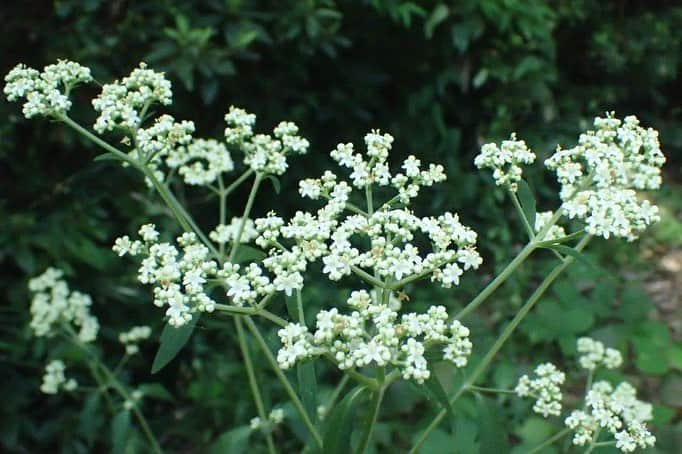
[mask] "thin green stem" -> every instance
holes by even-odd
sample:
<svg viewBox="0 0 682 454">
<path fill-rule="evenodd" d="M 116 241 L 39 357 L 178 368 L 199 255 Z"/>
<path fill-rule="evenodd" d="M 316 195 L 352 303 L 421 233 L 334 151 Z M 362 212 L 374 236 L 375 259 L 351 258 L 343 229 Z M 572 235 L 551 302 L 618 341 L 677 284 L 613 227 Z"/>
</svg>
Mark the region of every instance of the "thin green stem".
<svg viewBox="0 0 682 454">
<path fill-rule="evenodd" d="M 458 320 L 461 320 L 483 303 L 495 290 L 507 280 L 510 276 L 532 253 L 536 248 L 535 242 L 531 242 L 526 245 L 508 265 L 504 268 L 502 272 L 498 275 L 473 299 L 454 317 Z"/>
<path fill-rule="evenodd" d="M 374 213 L 372 188 L 371 184 L 367 184 L 365 188 L 366 202 L 367 208 L 367 212 L 370 216 Z"/>
<path fill-rule="evenodd" d="M 306 326 L 305 319 L 305 317 L 303 309 L 302 296 L 301 292 L 298 288 L 296 291 L 297 309 L 299 322 L 302 326 Z"/>
<path fill-rule="evenodd" d="M 80 349 L 85 352 L 92 361 L 95 368 L 98 368 L 103 373 L 106 380 L 104 387 L 110 387 L 115 390 L 124 401 L 133 402 L 132 411 L 151 446 L 153 451 L 158 454 L 164 453 L 155 437 L 144 416 L 139 409 L 137 404 L 125 387 L 118 380 L 109 368 L 100 360 L 98 356 L 94 353 L 84 344 L 80 341 L 74 331 L 69 326 L 64 326 L 69 335 L 69 340 Z M 93 373 L 93 377 L 97 380 Z"/>
<path fill-rule="evenodd" d="M 233 261 L 240 245 L 242 235 L 248 218 L 252 209 L 256 194 L 263 178 L 263 174 L 257 173 L 252 187 L 241 219 L 232 246 L 229 257 L 229 262 Z"/>
<path fill-rule="evenodd" d="M 227 196 L 229 195 L 247 179 L 255 172 L 251 167 L 244 172 L 224 190 L 224 195 Z"/>
<path fill-rule="evenodd" d="M 335 388 L 326 405 L 325 412 L 327 412 L 332 409 L 341 394 L 341 393 L 350 379 L 350 377 L 344 374 L 339 382 Z"/>
<path fill-rule="evenodd" d="M 363 433 L 362 432 L 361 440 L 356 451 L 359 454 L 363 454 L 366 450 L 378 418 L 385 391 L 385 389 L 382 385 L 379 389 L 374 391 L 370 405 L 370 409 Z"/>
<path fill-rule="evenodd" d="M 494 388 L 476 386 L 471 384 L 468 388 L 468 390 L 476 392 L 490 393 L 497 394 L 517 394 L 514 390 Z"/>
<path fill-rule="evenodd" d="M 226 221 L 226 205 L 227 195 L 224 186 L 222 175 L 218 175 L 218 183 L 219 187 L 218 191 L 219 203 L 219 216 L 218 225 L 224 225 Z M 225 242 L 221 242 L 219 245 L 219 251 L 221 262 L 224 257 L 225 253 Z"/>
<path fill-rule="evenodd" d="M 227 313 L 234 315 L 242 315 L 257 316 L 265 318 L 282 327 L 283 327 L 289 324 L 286 320 L 267 310 L 263 307 L 258 306 L 253 308 L 249 308 L 220 304 L 216 304 L 214 310 Z"/>
<path fill-rule="evenodd" d="M 350 265 L 351 271 L 365 281 L 371 284 L 376 287 L 384 288 L 384 283 L 380 280 L 371 275 L 360 268 L 354 265 Z"/>
<path fill-rule="evenodd" d="M 565 428 L 549 438 L 526 453 L 527 454 L 534 454 L 551 445 L 557 441 L 561 439 L 571 432 L 571 428 Z"/>
<path fill-rule="evenodd" d="M 561 263 L 554 268 L 533 293 L 512 320 L 505 328 L 481 361 L 478 364 L 472 373 L 470 374 L 450 401 L 452 405 L 461 395 L 466 390 L 477 381 L 487 368 L 495 356 L 528 313 L 558 276 L 575 260 L 570 256 L 564 259 Z M 446 415 L 446 411 L 441 410 L 416 442 L 410 453 L 416 453 L 418 449 L 435 429 Z M 592 237 L 588 234 L 575 246 L 575 250 L 580 251 L 585 247 Z"/>
<path fill-rule="evenodd" d="M 256 378 L 250 352 L 246 340 L 241 318 L 235 316 L 234 321 L 239 343 L 247 373 L 249 384 L 257 409 L 258 415 L 263 422 L 267 421 L 267 416 L 258 384 Z M 273 440 L 272 435 L 269 430 L 264 432 L 269 452 L 273 454 L 277 452 Z"/>
<path fill-rule="evenodd" d="M 522 207 L 518 199 L 517 193 L 511 190 L 509 192 L 513 203 L 517 211 L 528 234 L 530 241 L 533 241 L 535 236 L 535 231 L 534 226 L 531 226 L 528 219 L 527 219 Z"/>
<path fill-rule="evenodd" d="M 280 367 L 254 322 L 249 316 L 245 316 L 244 319 L 248 329 L 251 331 L 265 357 L 270 364 L 273 371 L 284 387 L 286 392 L 299 413 L 304 424 L 314 439 L 319 448 L 323 447 L 322 438 L 314 426 L 311 419 L 297 394 L 289 381 L 282 371 Z"/>
<path fill-rule="evenodd" d="M 166 186 L 161 183 L 150 169 L 103 140 L 77 123 L 66 115 L 60 115 L 57 118 L 65 123 L 76 131 L 119 159 L 129 164 L 136 169 L 144 174 L 152 184 L 159 195 L 163 200 L 171 211 L 178 222 L 185 231 L 193 231 L 210 251 L 216 257 L 220 256 L 218 252 L 203 232 Z"/>
</svg>

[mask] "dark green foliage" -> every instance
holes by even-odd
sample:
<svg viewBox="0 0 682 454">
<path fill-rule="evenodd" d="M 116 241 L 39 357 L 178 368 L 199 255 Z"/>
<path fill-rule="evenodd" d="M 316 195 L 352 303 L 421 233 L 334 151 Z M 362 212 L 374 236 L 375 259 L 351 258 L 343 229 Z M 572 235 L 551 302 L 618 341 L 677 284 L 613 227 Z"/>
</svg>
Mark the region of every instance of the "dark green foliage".
<svg viewBox="0 0 682 454">
<path fill-rule="evenodd" d="M 478 230 L 486 273 L 501 269 L 526 236 L 502 190 L 495 187 L 487 174 L 474 172 L 472 161 L 482 142 L 507 138 L 515 130 L 543 160 L 559 142 L 569 147 L 594 116 L 613 109 L 621 116 L 633 113 L 661 132 L 662 146 L 669 159 L 667 181 L 680 177 L 682 138 L 681 79 L 682 7 L 675 1 L 506 0 L 406 1 L 108 0 L 2 1 L 2 74 L 21 61 L 38 68 L 64 57 L 89 65 L 100 84 L 125 75 L 142 60 L 167 73 L 174 84 L 175 101 L 169 110 L 176 118 L 195 120 L 200 136 L 221 137 L 224 114 L 231 103 L 258 114 L 258 128 L 268 129 L 283 119 L 295 121 L 312 144 L 310 155 L 292 160 L 290 171 L 256 200 L 256 217 L 274 208 L 286 217 L 304 203 L 294 192 L 299 178 L 316 176 L 330 163 L 326 153 L 339 141 L 360 143 L 365 132 L 378 127 L 396 136 L 395 161 L 413 152 L 424 162 L 442 162 L 448 173 L 448 183 L 421 196 L 423 215 L 436 209 L 459 211 L 464 222 Z M 108 412 L 102 399 L 51 398 L 38 393 L 46 345 L 30 338 L 26 280 L 52 264 L 65 270 L 74 288 L 94 295 L 94 312 L 105 327 L 97 344 L 106 359 L 120 355 L 117 333 L 135 324 L 152 323 L 157 340 L 162 331 L 161 314 L 134 279 L 135 267 L 109 251 L 114 238 L 152 219 L 166 231 L 177 231 L 165 208 L 133 173 L 109 161 L 91 162 L 98 151 L 61 125 L 22 119 L 18 106 L 0 100 L 0 256 L 3 297 L 0 342 L 3 405 L 0 414 L 0 450 L 11 452 L 129 452 L 141 443 L 135 420 L 125 411 Z M 523 323 L 518 337 L 504 349 L 490 376 L 502 386 L 532 364 L 569 354 L 577 336 L 590 333 L 630 352 L 628 374 L 649 373 L 661 378 L 646 396 L 657 404 L 655 432 L 661 437 L 661 453 L 680 445 L 679 427 L 682 351 L 665 321 L 646 320 L 653 307 L 648 296 L 620 277 L 602 277 L 579 263 Z M 218 316 L 198 321 L 192 337 L 174 360 L 152 377 L 148 371 L 158 345 L 147 346 L 131 364 L 131 383 L 148 383 L 143 408 L 163 445 L 173 452 L 264 452 L 264 437 L 249 431 L 248 422 L 255 413 L 232 324 Z M 465 400 L 453 410 L 457 452 L 507 452 L 507 444 L 533 446 L 555 430 L 532 417 L 524 421 L 513 404 L 503 415 L 517 418 L 501 430 L 496 414 L 507 401 Z M 389 390 L 374 446 L 378 452 L 407 452 L 415 433 L 441 404 L 398 384 Z M 470 322 L 478 355 L 531 290 L 554 256 L 540 252 L 541 259 L 526 266 Z M 437 301 L 462 307 L 484 284 L 484 277 L 453 290 L 410 289 L 414 308 Z M 547 175 L 530 171 L 526 176 L 536 197 L 520 194 L 529 218 L 555 201 L 555 187 Z M 287 406 L 287 424 L 273 433 L 281 452 L 298 452 L 307 435 L 294 410 Z M 263 361 L 256 356 L 256 371 L 268 408 L 288 400 Z M 317 383 L 306 365 L 298 371 L 299 387 L 327 390 L 339 379 L 335 372 L 316 366 Z M 95 84 L 75 91 L 73 116 L 88 125 L 95 118 L 88 102 L 99 90 Z M 632 262 L 610 244 L 588 259 L 610 270 Z M 178 198 L 192 204 L 199 224 L 216 224 L 215 213 L 204 209 L 202 194 L 188 191 Z M 450 424 L 444 424 L 429 438 L 423 452 L 440 452 L 454 443 Z M 330 417 L 347 422 L 364 410 L 363 397 L 341 401 Z M 680 226 L 673 216 L 663 222 L 658 238 L 679 247 Z M 324 291 L 311 286 L 311 304 L 317 308 L 330 304 Z M 324 437 L 351 440 L 349 428 L 342 433 L 327 432 Z M 247 193 L 235 194 L 233 207 L 242 207 Z M 672 190 L 672 213 L 681 206 Z M 243 247 L 240 255 L 260 253 Z M 274 330 L 268 339 L 275 348 Z"/>
</svg>

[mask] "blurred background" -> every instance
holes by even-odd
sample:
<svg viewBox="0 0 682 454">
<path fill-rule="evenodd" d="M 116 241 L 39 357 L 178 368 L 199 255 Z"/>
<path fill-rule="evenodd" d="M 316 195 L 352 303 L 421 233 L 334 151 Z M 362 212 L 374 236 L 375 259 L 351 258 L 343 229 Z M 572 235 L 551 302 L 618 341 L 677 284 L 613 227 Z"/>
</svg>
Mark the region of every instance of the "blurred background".
<svg viewBox="0 0 682 454">
<path fill-rule="evenodd" d="M 290 169 L 281 179 L 283 197 L 275 199 L 265 191 L 257 201 L 256 217 L 274 209 L 286 216 L 306 205 L 295 193 L 298 179 L 317 176 L 332 165 L 327 153 L 338 143 L 351 141 L 361 148 L 363 135 L 375 127 L 395 136 L 393 159 L 396 163 L 410 154 L 445 166 L 449 181 L 421 196 L 418 215 L 453 210 L 478 231 L 484 269 L 453 291 L 417 286 L 411 292 L 413 308 L 436 303 L 454 307 L 463 305 L 523 246 L 524 234 L 503 192 L 494 186 L 489 175 L 474 170 L 473 159 L 482 143 L 505 139 L 515 130 L 543 161 L 559 143 L 570 147 L 595 116 L 613 110 L 620 117 L 633 114 L 658 131 L 667 158 L 663 191 L 651 195 L 661 207 L 664 220 L 635 243 L 595 241 L 590 254 L 599 271 L 579 264 L 559 280 L 502 353 L 487 382 L 509 388 L 523 370 L 543 360 L 554 360 L 570 370 L 576 336 L 591 334 L 626 352 L 627 365 L 623 372 L 655 406 L 654 432 L 660 440 L 656 452 L 676 453 L 682 445 L 682 166 L 682 6 L 678 1 L 520 0 L 405 1 L 393 0 L 337 1 L 178 0 L 173 1 L 27 0 L 1 3 L 0 71 L 4 74 L 20 61 L 38 69 L 62 57 L 90 66 L 99 84 L 124 76 L 142 60 L 173 81 L 175 100 L 168 110 L 175 118 L 195 120 L 198 136 L 221 138 L 224 114 L 232 104 L 257 114 L 257 131 L 268 131 L 281 120 L 295 121 L 312 144 L 309 155 L 290 160 Z M 0 373 L 0 450 L 7 452 L 96 452 L 109 449 L 109 414 L 91 411 L 80 398 L 41 395 L 39 387 L 49 342 L 31 338 L 27 279 L 52 265 L 66 269 L 71 287 L 92 294 L 103 331 L 97 344 L 106 359 L 120 355 L 117 332 L 150 322 L 156 339 L 164 323 L 147 290 L 135 283 L 136 266 L 110 252 L 113 239 L 150 220 L 177 232 L 165 209 L 134 173 L 109 162 L 92 162 L 97 150 L 65 127 L 42 119 L 26 121 L 16 103 L 0 102 L 0 289 Z M 160 399 L 145 401 L 144 408 L 162 444 L 172 452 L 242 452 L 260 452 L 264 440 L 243 430 L 255 412 L 229 319 L 206 319 L 178 358 L 156 376 L 148 372 L 157 344 L 150 342 L 128 368 L 130 383 L 155 383 Z M 552 264 L 551 254 L 534 258 L 470 322 L 479 355 Z M 373 449 L 379 452 L 403 452 L 436 407 L 407 385 L 400 385 L 385 409 Z M 528 416 L 526 403 L 492 402 L 506 424 L 499 426 L 501 444 L 519 452 L 553 434 L 559 423 Z M 556 184 L 539 166 L 526 174 L 543 210 L 556 206 Z M 99 92 L 95 84 L 75 90 L 72 117 L 89 126 L 96 118 L 88 102 Z M 211 228 L 217 220 L 205 193 L 180 192 L 201 224 Z M 291 412 L 292 422 L 275 432 L 283 452 L 296 452 L 305 433 Z M 259 378 L 272 405 L 285 401 L 285 395 L 265 364 L 257 363 Z M 471 436 L 472 450 L 482 435 L 474 410 L 462 399 L 461 424 Z M 330 302 L 335 288 L 309 286 L 310 314 Z M 448 452 L 451 438 L 437 430 L 423 452 Z M 320 387 L 327 393 L 339 377 L 337 371 L 319 368 Z M 239 211 L 247 194 L 236 194 L 231 205 Z M 62 355 L 78 362 L 77 352 L 62 351 Z"/>
</svg>

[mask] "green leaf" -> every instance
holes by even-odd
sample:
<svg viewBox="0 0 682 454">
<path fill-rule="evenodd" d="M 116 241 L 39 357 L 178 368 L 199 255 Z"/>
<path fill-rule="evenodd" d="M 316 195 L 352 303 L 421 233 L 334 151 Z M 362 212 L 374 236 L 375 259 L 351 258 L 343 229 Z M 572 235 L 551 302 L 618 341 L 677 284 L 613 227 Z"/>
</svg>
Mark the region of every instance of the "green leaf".
<svg viewBox="0 0 682 454">
<path fill-rule="evenodd" d="M 549 248 L 558 252 L 571 257 L 584 264 L 594 272 L 601 276 L 602 275 L 607 274 L 604 270 L 599 267 L 590 259 L 584 254 L 582 252 L 570 247 L 563 245 L 553 245 Z"/>
<path fill-rule="evenodd" d="M 127 410 L 123 410 L 114 417 L 111 428 L 112 444 L 112 453 L 116 454 L 124 452 L 129 436 L 131 425 L 130 412 Z"/>
<path fill-rule="evenodd" d="M 449 7 L 442 3 L 439 3 L 434 9 L 431 13 L 429 17 L 426 21 L 424 25 L 424 32 L 427 39 L 431 39 L 434 31 L 443 21 L 447 19 L 450 13 Z"/>
<path fill-rule="evenodd" d="M 100 412 L 101 393 L 97 392 L 93 392 L 88 397 L 85 402 L 83 409 L 80 414 L 79 421 L 78 432 L 84 435 L 85 439 L 91 444 L 97 435 L 100 421 L 101 423 Z"/>
<path fill-rule="evenodd" d="M 536 200 L 530 187 L 525 180 L 521 179 L 518 183 L 518 194 L 524 216 L 533 231 L 535 231 L 536 207 Z"/>
<path fill-rule="evenodd" d="M 237 264 L 246 262 L 259 261 L 265 258 L 266 254 L 262 251 L 253 247 L 244 244 L 240 244 L 238 249 L 232 262 Z"/>
<path fill-rule="evenodd" d="M 173 401 L 174 399 L 170 392 L 160 383 L 144 383 L 136 388 L 141 391 L 143 395 L 160 400 Z"/>
<path fill-rule="evenodd" d="M 477 393 L 476 396 L 479 421 L 479 431 L 480 453 L 505 453 L 510 451 L 507 431 L 501 421 L 499 407 L 490 400 Z"/>
<path fill-rule="evenodd" d="M 334 409 L 328 416 L 326 420 L 323 438 L 324 454 L 345 454 L 351 451 L 350 446 L 350 440 L 355 420 L 354 416 L 355 412 L 354 410 L 361 397 L 365 392 L 366 388 L 363 386 L 358 386 L 350 391 Z"/>
<path fill-rule="evenodd" d="M 425 388 L 430 395 L 437 401 L 438 401 L 445 411 L 453 424 L 454 426 L 454 414 L 447 394 L 441 383 L 433 372 L 428 379 L 424 382 Z"/>
<path fill-rule="evenodd" d="M 164 367 L 178 354 L 188 341 L 195 327 L 196 323 L 199 318 L 199 314 L 194 314 L 192 320 L 178 328 L 168 325 L 165 326 L 160 338 L 160 345 L 153 362 L 151 372 L 153 374 L 158 372 Z"/>
<path fill-rule="evenodd" d="M 253 432 L 249 426 L 241 426 L 227 431 L 220 435 L 216 441 L 211 445 L 208 450 L 210 454 L 222 454 L 226 453 L 233 454 L 241 454 L 246 452 L 250 435 Z"/>
<path fill-rule="evenodd" d="M 318 405 L 317 396 L 317 383 L 314 363 L 311 361 L 297 363 L 296 369 L 297 371 L 298 391 L 304 406 L 314 423 L 317 421 L 317 409 Z M 289 315 L 292 320 L 300 320 L 301 318 L 298 309 L 296 293 L 293 296 L 285 297 L 287 310 Z"/>
</svg>

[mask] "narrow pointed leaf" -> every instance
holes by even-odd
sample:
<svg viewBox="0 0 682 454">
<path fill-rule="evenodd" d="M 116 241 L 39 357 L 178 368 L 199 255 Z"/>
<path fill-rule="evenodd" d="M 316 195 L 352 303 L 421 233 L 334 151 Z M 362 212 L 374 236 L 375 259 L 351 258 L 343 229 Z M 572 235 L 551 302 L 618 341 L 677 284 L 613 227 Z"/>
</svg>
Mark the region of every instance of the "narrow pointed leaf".
<svg viewBox="0 0 682 454">
<path fill-rule="evenodd" d="M 352 431 L 354 426 L 355 412 L 356 407 L 366 390 L 364 386 L 358 386 L 350 391 L 335 407 L 327 417 L 325 427 L 323 438 L 324 454 L 345 454 L 352 451 L 350 444 Z"/>
<path fill-rule="evenodd" d="M 161 335 L 160 341 L 160 345 L 153 362 L 151 372 L 152 374 L 156 373 L 165 367 L 182 349 L 188 341 L 194 329 L 199 316 L 198 314 L 195 314 L 190 322 L 177 328 L 169 325 L 166 325 Z"/>
<path fill-rule="evenodd" d="M 525 180 L 520 180 L 518 183 L 518 194 L 519 198 L 523 211 L 524 215 L 530 226 L 533 230 L 535 229 L 536 209 L 536 201 L 532 191 L 530 187 Z"/>
</svg>

